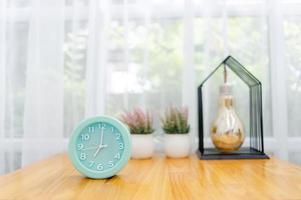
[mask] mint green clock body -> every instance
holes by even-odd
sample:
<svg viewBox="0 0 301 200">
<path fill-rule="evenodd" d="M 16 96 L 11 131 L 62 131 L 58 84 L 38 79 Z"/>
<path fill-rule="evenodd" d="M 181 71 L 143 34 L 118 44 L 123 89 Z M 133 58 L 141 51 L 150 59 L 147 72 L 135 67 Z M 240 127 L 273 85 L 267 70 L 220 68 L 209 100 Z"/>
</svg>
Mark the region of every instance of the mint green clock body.
<svg viewBox="0 0 301 200">
<path fill-rule="evenodd" d="M 129 131 L 123 123 L 114 118 L 106 116 L 98 116 L 83 120 L 74 130 L 70 139 L 68 149 L 68 153 L 73 165 L 79 172 L 88 177 L 96 179 L 108 178 L 113 176 L 119 172 L 127 163 L 131 154 L 131 139 Z"/>
</svg>

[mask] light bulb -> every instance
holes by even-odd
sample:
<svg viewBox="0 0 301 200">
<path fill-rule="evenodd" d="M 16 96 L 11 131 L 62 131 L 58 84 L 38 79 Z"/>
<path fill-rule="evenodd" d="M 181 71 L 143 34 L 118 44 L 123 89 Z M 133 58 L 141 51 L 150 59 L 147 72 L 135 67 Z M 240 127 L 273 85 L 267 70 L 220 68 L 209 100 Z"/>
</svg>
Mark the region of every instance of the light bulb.
<svg viewBox="0 0 301 200">
<path fill-rule="evenodd" d="M 214 145 L 218 150 L 224 152 L 235 151 L 239 149 L 243 143 L 245 138 L 244 130 L 243 125 L 241 121 L 236 113 L 234 108 L 233 103 L 234 98 L 232 92 L 232 88 L 229 84 L 225 83 L 220 86 L 219 107 L 217 117 L 214 121 L 211 128 L 211 138 Z"/>
</svg>

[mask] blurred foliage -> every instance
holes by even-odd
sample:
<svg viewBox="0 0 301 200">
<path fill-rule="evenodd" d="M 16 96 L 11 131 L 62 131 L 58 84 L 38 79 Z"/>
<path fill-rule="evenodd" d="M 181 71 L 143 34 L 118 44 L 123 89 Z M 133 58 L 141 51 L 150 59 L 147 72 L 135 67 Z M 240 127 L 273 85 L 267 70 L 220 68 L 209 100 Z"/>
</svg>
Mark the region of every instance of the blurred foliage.
<svg viewBox="0 0 301 200">
<path fill-rule="evenodd" d="M 187 107 L 179 108 L 171 106 L 167 108 L 166 107 L 164 115 L 161 118 L 161 124 L 162 128 L 166 134 L 188 134 L 190 129 L 190 126 L 188 120 L 188 109 Z"/>
<path fill-rule="evenodd" d="M 184 67 L 183 46 L 183 30 L 184 26 L 182 18 L 159 18 L 147 20 L 141 19 L 129 19 L 125 28 L 125 20 L 111 20 L 108 29 L 108 62 L 111 72 L 118 71 L 126 71 L 133 67 L 136 69 L 141 85 L 151 85 L 143 90 L 144 95 L 128 92 L 108 95 L 106 108 L 108 114 L 116 115 L 125 108 L 129 109 L 144 103 L 152 109 L 159 110 L 168 105 L 181 105 L 182 97 L 182 72 Z M 196 74 L 196 84 L 198 85 L 224 58 L 229 53 L 241 62 L 248 69 L 263 81 L 264 92 L 269 90 L 268 76 L 269 70 L 267 26 L 265 21 L 258 17 L 231 17 L 225 22 L 220 18 L 213 17 L 209 18 L 194 18 L 194 62 Z M 66 33 L 65 56 L 65 115 L 72 118 L 74 114 L 84 115 L 85 89 L 86 44 L 88 35 L 83 31 Z M 301 31 L 301 27 L 296 23 L 284 23 L 286 42 L 288 47 L 286 53 L 291 65 L 296 66 L 300 61 L 300 48 L 298 36 Z M 295 82 L 299 78 L 290 76 L 290 80 Z M 270 101 L 266 100 L 264 104 Z M 289 38 L 297 38 L 292 40 Z"/>
</svg>

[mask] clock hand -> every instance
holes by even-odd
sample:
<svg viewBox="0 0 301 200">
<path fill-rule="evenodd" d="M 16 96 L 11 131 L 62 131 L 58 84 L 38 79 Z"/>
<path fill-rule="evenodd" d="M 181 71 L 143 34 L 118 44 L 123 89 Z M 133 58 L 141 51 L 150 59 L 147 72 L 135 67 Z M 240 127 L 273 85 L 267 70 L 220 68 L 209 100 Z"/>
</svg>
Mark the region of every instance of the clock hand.
<svg viewBox="0 0 301 200">
<path fill-rule="evenodd" d="M 93 157 L 97 157 L 95 156 L 99 153 L 100 149 L 101 149 L 106 146 L 108 145 L 104 145 L 102 144 L 103 142 L 103 132 L 104 128 L 102 126 L 102 129 L 100 139 L 100 143 L 98 148 L 95 152 L 93 156 Z"/>
<path fill-rule="evenodd" d="M 98 148 L 98 146 L 94 146 L 96 147 L 88 147 L 81 150 L 90 150 Z"/>
<path fill-rule="evenodd" d="M 91 150 L 99 148 L 99 146 L 92 146 L 94 147 L 89 147 L 82 149 L 83 151 L 86 150 Z M 101 148 L 107 147 L 108 146 L 106 143 L 105 145 L 101 145 Z"/>
<path fill-rule="evenodd" d="M 104 130 L 103 126 L 102 129 L 100 138 L 100 142 L 99 146 L 102 146 L 103 140 L 103 128 Z"/>
<path fill-rule="evenodd" d="M 94 154 L 93 157 L 97 157 L 96 156 L 102 148 L 107 147 L 107 145 L 100 145 Z"/>
</svg>

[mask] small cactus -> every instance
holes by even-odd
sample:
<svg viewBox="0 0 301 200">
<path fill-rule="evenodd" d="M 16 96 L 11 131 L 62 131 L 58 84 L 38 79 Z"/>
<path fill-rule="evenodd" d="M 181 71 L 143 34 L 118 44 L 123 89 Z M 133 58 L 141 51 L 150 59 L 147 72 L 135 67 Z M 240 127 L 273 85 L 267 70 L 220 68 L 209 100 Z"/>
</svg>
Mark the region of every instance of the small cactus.
<svg viewBox="0 0 301 200">
<path fill-rule="evenodd" d="M 161 117 L 162 128 L 166 134 L 185 134 L 189 133 L 190 127 L 190 126 L 188 123 L 188 107 L 178 108 L 172 106 L 167 109 L 166 109 L 165 113 L 163 117 Z"/>
<path fill-rule="evenodd" d="M 129 127 L 131 134 L 150 134 L 154 132 L 153 125 L 153 120 L 152 115 L 149 111 L 143 112 L 143 110 L 139 108 L 135 108 L 132 112 L 125 112 L 125 113 L 121 115 L 121 121 L 122 121 Z"/>
</svg>

